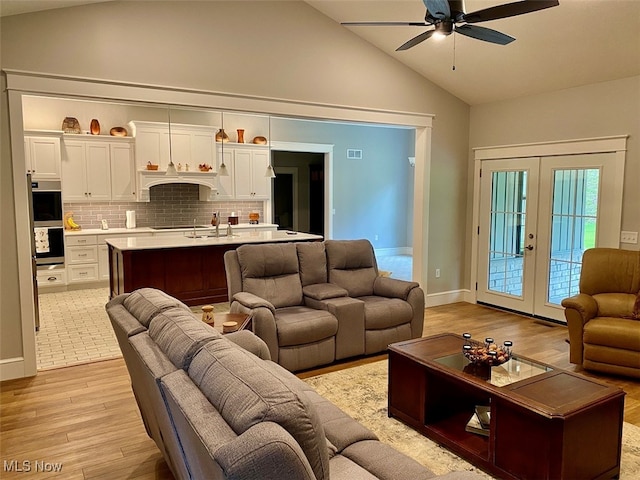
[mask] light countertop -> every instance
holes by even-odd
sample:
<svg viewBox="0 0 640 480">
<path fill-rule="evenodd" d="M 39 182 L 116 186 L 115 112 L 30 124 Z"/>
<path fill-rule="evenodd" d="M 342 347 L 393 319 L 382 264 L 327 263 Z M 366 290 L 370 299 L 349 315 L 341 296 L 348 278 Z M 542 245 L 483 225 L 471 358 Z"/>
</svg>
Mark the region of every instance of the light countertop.
<svg viewBox="0 0 640 480">
<path fill-rule="evenodd" d="M 119 250 L 124 251 L 178 248 L 219 245 L 277 242 L 288 242 L 318 240 L 322 240 L 323 236 L 299 232 L 289 233 L 281 229 L 280 231 L 235 231 L 232 237 L 222 236 L 218 238 L 205 236 L 198 238 L 189 238 L 183 234 L 155 236 L 138 236 L 106 239 L 106 243 Z M 221 234 L 227 230 L 220 228 Z"/>
<path fill-rule="evenodd" d="M 174 232 L 181 235 L 185 232 L 189 232 L 193 227 L 162 229 L 147 227 L 139 227 L 131 229 L 123 228 L 110 228 L 106 230 L 98 229 L 65 230 L 64 234 L 67 236 L 82 235 L 92 235 L 129 234 L 135 235 L 144 234 L 162 234 L 166 235 Z M 233 226 L 234 231 L 237 229 L 242 231 L 275 228 L 279 225 L 266 223 L 254 224 L 243 223 Z M 197 226 L 195 230 L 200 231 L 213 230 L 215 227 L 210 227 Z M 226 232 L 226 223 L 220 226 L 220 232 Z"/>
</svg>

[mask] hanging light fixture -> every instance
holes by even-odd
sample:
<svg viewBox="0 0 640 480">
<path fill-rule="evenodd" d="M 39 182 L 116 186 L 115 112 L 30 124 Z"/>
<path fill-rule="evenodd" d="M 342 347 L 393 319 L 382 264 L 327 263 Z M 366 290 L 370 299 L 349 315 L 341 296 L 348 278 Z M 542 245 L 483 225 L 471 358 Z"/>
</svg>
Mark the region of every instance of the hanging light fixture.
<svg viewBox="0 0 640 480">
<path fill-rule="evenodd" d="M 276 176 L 275 172 L 271 164 L 271 146 L 270 148 L 271 142 L 271 116 L 269 116 L 268 130 L 268 134 L 269 156 L 269 162 L 267 168 L 266 167 L 265 177 L 270 178 L 275 178 Z"/>
<path fill-rule="evenodd" d="M 169 151 L 170 161 L 167 167 L 166 174 L 168 176 L 177 176 L 177 172 L 174 164 L 172 158 L 172 145 L 171 124 L 171 120 L 170 105 L 168 108 L 168 120 L 169 142 Z"/>
<path fill-rule="evenodd" d="M 218 176 L 229 176 L 229 172 L 227 167 L 224 161 L 224 141 L 221 137 L 221 156 L 222 154 L 221 163 L 218 172 Z M 221 131 L 224 132 L 224 112 L 221 112 Z"/>
</svg>

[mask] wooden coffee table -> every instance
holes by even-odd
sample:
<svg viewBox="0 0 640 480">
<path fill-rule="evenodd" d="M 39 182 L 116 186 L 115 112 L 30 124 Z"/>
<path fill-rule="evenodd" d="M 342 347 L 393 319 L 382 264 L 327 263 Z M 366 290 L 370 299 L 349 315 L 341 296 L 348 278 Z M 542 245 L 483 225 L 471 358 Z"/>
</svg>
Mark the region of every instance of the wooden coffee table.
<svg viewBox="0 0 640 480">
<path fill-rule="evenodd" d="M 389 378 L 388 413 L 477 466 L 499 478 L 515 479 L 601 479 L 616 477 L 620 474 L 621 441 L 623 420 L 624 392 L 618 388 L 514 354 L 507 363 L 490 369 L 490 378 L 473 370 L 461 352 L 466 340 L 456 334 L 442 334 L 393 344 L 389 348 Z M 490 406 L 491 418 L 488 437 L 468 432 L 464 429 L 477 405 Z"/>
</svg>

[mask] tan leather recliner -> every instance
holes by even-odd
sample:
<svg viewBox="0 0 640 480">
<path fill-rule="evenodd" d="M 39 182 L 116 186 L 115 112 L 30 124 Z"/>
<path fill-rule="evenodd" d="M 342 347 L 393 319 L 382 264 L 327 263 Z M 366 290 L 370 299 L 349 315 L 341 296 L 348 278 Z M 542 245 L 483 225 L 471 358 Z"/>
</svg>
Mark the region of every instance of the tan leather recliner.
<svg viewBox="0 0 640 480">
<path fill-rule="evenodd" d="M 584 252 L 580 279 L 580 293 L 562 301 L 569 330 L 570 348 L 570 362 L 582 365 L 584 369 L 640 378 L 640 312 L 636 303 L 640 288 L 640 251 L 634 251 L 606 248 L 593 248 Z"/>
</svg>

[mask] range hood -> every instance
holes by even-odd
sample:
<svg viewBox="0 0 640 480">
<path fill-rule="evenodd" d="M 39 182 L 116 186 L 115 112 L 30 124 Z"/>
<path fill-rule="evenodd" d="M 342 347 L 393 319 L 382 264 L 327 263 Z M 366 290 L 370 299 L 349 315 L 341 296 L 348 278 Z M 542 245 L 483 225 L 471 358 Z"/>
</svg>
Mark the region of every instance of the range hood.
<svg viewBox="0 0 640 480">
<path fill-rule="evenodd" d="M 187 171 L 180 171 L 175 175 L 167 175 L 165 171 L 142 170 L 138 172 L 139 176 L 139 188 L 138 201 L 150 201 L 150 194 L 149 189 L 154 186 L 159 185 L 180 183 L 181 184 L 190 184 L 199 185 L 200 195 L 200 200 L 207 201 L 215 200 L 216 190 L 216 179 L 217 173 L 213 172 L 203 172 L 197 171 L 193 172 Z"/>
</svg>

